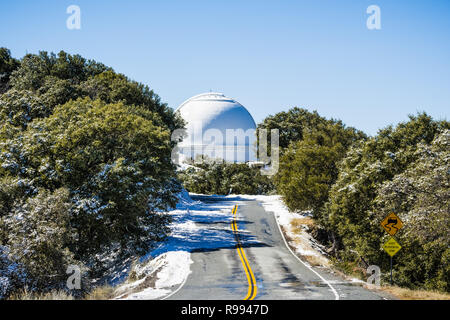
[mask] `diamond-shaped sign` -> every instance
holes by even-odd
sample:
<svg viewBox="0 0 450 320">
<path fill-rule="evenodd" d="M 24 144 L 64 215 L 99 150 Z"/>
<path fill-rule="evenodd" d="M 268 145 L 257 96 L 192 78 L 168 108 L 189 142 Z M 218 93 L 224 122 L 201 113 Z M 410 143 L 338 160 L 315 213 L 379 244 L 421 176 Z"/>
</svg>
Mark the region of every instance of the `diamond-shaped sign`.
<svg viewBox="0 0 450 320">
<path fill-rule="evenodd" d="M 399 217 L 394 213 L 390 213 L 381 223 L 382 226 L 385 230 L 388 233 L 392 236 L 396 234 L 403 226 L 403 224 Z"/>
<path fill-rule="evenodd" d="M 392 257 L 402 248 L 400 245 L 394 238 L 390 238 L 383 246 L 383 249 Z"/>
</svg>

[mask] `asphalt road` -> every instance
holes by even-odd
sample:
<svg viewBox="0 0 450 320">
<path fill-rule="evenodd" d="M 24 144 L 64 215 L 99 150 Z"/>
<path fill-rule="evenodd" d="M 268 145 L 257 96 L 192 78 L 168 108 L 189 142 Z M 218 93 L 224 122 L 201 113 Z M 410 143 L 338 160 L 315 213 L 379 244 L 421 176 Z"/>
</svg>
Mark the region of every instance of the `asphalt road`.
<svg viewBox="0 0 450 320">
<path fill-rule="evenodd" d="M 385 299 L 390 297 L 382 293 L 370 291 L 357 284 L 343 279 L 324 268 L 310 267 L 301 262 L 287 247 L 273 213 L 266 211 L 258 201 L 238 199 L 229 199 L 230 204 L 239 206 L 235 217 L 230 211 L 230 219 L 216 222 L 223 227 L 225 223 L 237 237 L 236 246 L 211 250 L 200 250 L 192 253 L 191 273 L 187 279 L 168 299 L 197 300 L 241 300 L 252 295 L 255 300 L 262 299 L 272 299 L 276 300 L 297 299 L 330 300 L 362 299 L 366 300 Z M 200 197 L 204 201 L 218 201 L 223 202 L 224 198 Z M 252 272 L 256 287 L 250 292 L 252 281 Z M 233 231 L 232 222 L 236 219 L 236 232 Z"/>
</svg>

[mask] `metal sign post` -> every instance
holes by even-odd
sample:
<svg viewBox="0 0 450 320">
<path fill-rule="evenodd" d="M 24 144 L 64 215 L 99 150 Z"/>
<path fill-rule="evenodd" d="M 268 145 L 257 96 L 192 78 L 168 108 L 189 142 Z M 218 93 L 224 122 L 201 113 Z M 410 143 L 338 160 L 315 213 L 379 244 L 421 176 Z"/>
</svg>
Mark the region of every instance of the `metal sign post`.
<svg viewBox="0 0 450 320">
<path fill-rule="evenodd" d="M 392 236 L 394 236 L 403 226 L 403 224 L 399 217 L 394 213 L 390 213 L 381 223 L 381 225 L 386 232 Z M 393 285 L 393 256 L 402 248 L 400 244 L 391 236 L 390 239 L 384 243 L 383 248 L 390 256 L 390 284 Z"/>
<path fill-rule="evenodd" d="M 392 268 L 393 261 L 392 263 L 393 258 L 391 255 L 390 260 L 390 283 L 392 287 L 393 281 L 393 270 L 392 272 L 393 266 Z"/>
</svg>

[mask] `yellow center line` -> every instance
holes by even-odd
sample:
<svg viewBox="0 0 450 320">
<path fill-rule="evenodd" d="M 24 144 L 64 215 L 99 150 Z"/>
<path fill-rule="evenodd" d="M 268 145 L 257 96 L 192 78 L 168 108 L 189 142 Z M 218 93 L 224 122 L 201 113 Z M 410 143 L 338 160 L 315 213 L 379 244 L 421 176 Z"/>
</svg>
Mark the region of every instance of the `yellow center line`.
<svg viewBox="0 0 450 320">
<path fill-rule="evenodd" d="M 235 235 L 237 242 L 237 250 L 245 271 L 248 283 L 248 291 L 247 296 L 242 300 L 252 300 L 256 297 L 257 291 L 256 280 L 249 263 L 247 259 L 244 251 L 239 240 L 238 229 L 236 220 L 237 214 L 236 216 L 238 206 L 236 204 L 232 211 L 233 216 L 233 220 L 231 224 L 232 229 Z"/>
</svg>

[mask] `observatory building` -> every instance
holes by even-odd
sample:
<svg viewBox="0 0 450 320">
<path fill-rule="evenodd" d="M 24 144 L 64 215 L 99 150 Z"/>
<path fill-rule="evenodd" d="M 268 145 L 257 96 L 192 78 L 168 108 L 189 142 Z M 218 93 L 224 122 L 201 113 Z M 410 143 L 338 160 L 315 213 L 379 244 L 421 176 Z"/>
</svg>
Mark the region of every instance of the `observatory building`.
<svg viewBox="0 0 450 320">
<path fill-rule="evenodd" d="M 211 92 L 197 95 L 187 100 L 179 106 L 176 110 L 186 122 L 187 135 L 179 145 L 179 151 L 183 158 L 194 159 L 203 156 L 214 159 L 222 159 L 228 162 L 248 162 L 256 160 L 256 125 L 254 119 L 243 105 L 233 99 L 227 97 L 221 93 Z"/>
</svg>

